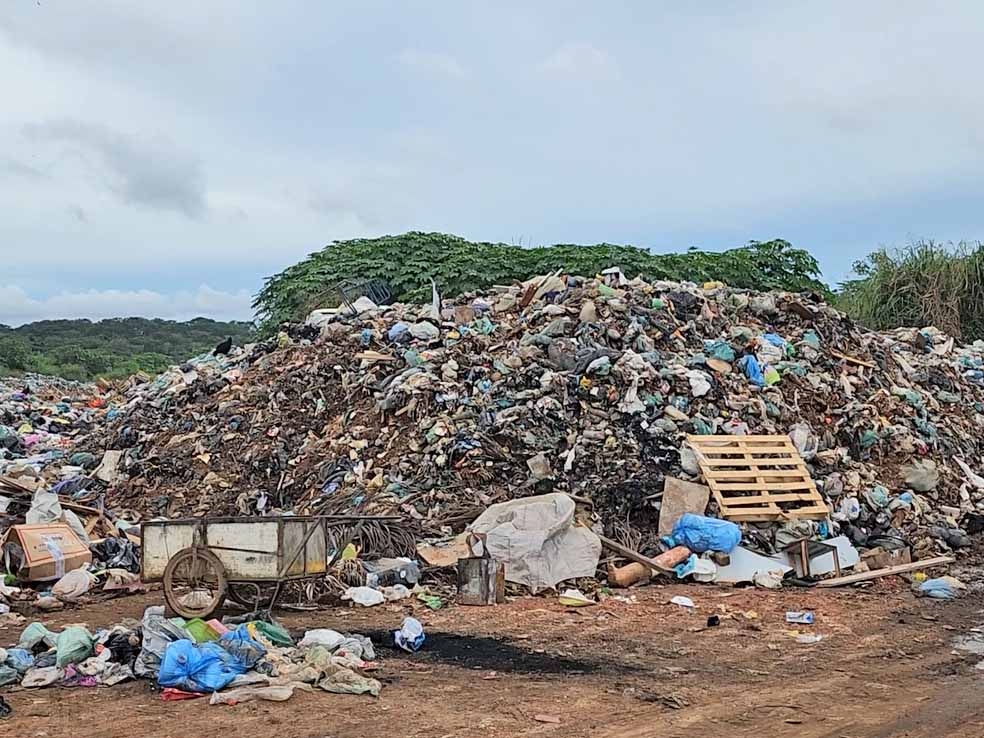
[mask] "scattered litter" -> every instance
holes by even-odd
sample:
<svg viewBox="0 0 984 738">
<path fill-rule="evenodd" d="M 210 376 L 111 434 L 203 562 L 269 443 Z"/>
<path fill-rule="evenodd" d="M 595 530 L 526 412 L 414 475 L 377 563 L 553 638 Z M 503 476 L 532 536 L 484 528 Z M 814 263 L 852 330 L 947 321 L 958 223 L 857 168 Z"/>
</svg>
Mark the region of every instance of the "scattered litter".
<svg viewBox="0 0 984 738">
<path fill-rule="evenodd" d="M 697 607 L 691 598 L 684 596 L 678 595 L 671 598 L 670 603 L 686 608 L 692 609 Z"/>
<path fill-rule="evenodd" d="M 796 624 L 803 624 L 812 625 L 814 622 L 814 613 L 807 611 L 787 611 L 785 614 L 785 619 L 787 623 Z"/>
<path fill-rule="evenodd" d="M 422 624 L 416 619 L 411 617 L 406 617 L 400 629 L 394 632 L 394 643 L 400 648 L 408 652 L 414 652 L 418 651 L 425 641 L 425 635 Z"/>
<path fill-rule="evenodd" d="M 559 603 L 569 607 L 577 607 L 588 606 L 597 604 L 596 601 L 588 597 L 578 589 L 567 589 L 559 595 Z"/>
</svg>

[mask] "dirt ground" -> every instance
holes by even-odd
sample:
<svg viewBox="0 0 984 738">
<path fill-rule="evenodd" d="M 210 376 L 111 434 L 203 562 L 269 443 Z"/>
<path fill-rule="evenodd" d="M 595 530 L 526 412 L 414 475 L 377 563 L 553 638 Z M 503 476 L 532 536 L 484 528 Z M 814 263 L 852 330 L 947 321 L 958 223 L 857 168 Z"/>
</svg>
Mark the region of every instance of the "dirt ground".
<svg viewBox="0 0 984 738">
<path fill-rule="evenodd" d="M 609 601 L 593 607 L 569 609 L 548 597 L 518 599 L 494 608 L 454 607 L 434 612 L 415 605 L 279 614 L 292 632 L 319 626 L 371 634 L 376 644 L 411 611 L 424 623 L 428 638 L 423 650 L 414 656 L 380 647 L 382 693 L 379 698 L 299 692 L 289 702 L 210 706 L 207 699 L 163 703 L 150 682 L 138 682 L 107 688 L 3 691 L 15 714 L 0 723 L 0 735 L 21 738 L 118 738 L 122 736 L 292 738 L 556 736 L 605 738 L 718 737 L 818 738 L 979 737 L 984 735 L 984 673 L 973 668 L 981 657 L 953 650 L 953 639 L 984 623 L 984 599 L 978 593 L 950 603 L 914 598 L 903 580 L 893 577 L 863 590 L 762 590 L 680 585 L 650 586 L 630 591 L 636 602 Z M 51 625 L 82 622 L 93 628 L 140 616 L 145 606 L 163 601 L 159 591 L 59 612 L 43 620 Z M 787 626 L 784 611 L 808 609 L 817 614 L 814 626 Z M 692 613 L 668 601 L 677 593 L 692 598 L 699 607 Z M 824 636 L 818 644 L 797 643 L 795 629 Z M 0 645 L 16 641 L 20 628 L 0 629 Z M 708 615 L 719 615 L 720 626 L 707 627 Z"/>
</svg>

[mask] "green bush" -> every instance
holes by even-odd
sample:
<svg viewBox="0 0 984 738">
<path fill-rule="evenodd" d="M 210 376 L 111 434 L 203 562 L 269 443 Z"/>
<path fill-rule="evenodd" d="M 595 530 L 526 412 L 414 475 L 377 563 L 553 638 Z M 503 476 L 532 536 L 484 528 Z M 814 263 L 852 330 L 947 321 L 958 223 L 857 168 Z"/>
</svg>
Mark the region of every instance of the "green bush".
<svg viewBox="0 0 984 738">
<path fill-rule="evenodd" d="M 28 371 L 74 379 L 89 380 L 99 376 L 110 378 L 124 378 L 140 370 L 155 375 L 169 366 L 208 351 L 230 335 L 238 345 L 252 340 L 253 325 L 245 322 L 220 322 L 202 318 L 181 323 L 156 319 L 134 318 L 120 318 L 94 322 L 87 320 L 65 320 L 41 321 L 14 328 L 0 325 L 0 374 Z"/>
<path fill-rule="evenodd" d="M 692 250 L 677 254 L 654 254 L 642 248 L 605 244 L 582 246 L 565 244 L 528 249 L 499 243 L 471 242 L 457 236 L 438 233 L 409 232 L 398 236 L 337 241 L 265 281 L 253 304 L 263 329 L 268 332 L 284 322 L 301 320 L 313 308 L 337 305 L 336 284 L 345 279 L 382 278 L 394 289 L 396 299 L 407 301 L 426 300 L 430 294 L 430 278 L 434 279 L 442 294 L 450 296 L 510 283 L 560 269 L 569 274 L 592 275 L 606 268 L 619 265 L 629 277 L 699 281 L 721 280 L 733 286 L 757 289 L 816 290 L 826 293 L 817 262 L 808 252 L 794 248 L 787 241 L 752 242 L 745 246 L 720 253 Z"/>
<path fill-rule="evenodd" d="M 30 359 L 31 353 L 31 349 L 28 343 L 19 337 L 12 335 L 0 335 L 0 365 L 14 371 L 22 371 L 27 369 Z"/>
</svg>

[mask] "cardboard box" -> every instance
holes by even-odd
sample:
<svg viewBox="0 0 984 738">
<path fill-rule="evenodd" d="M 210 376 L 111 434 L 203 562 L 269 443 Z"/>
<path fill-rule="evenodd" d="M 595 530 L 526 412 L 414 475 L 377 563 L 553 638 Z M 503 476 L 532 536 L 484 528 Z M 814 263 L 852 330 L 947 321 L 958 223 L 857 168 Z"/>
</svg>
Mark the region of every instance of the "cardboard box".
<svg viewBox="0 0 984 738">
<path fill-rule="evenodd" d="M 8 562 L 12 572 L 22 581 L 50 581 L 59 579 L 65 574 L 91 562 L 92 558 L 88 547 L 69 526 L 63 523 L 16 525 L 9 529 L 3 547 L 4 559 Z"/>
<path fill-rule="evenodd" d="M 898 565 L 911 563 L 911 553 L 908 547 L 903 548 L 891 551 L 886 551 L 879 546 L 862 554 L 862 559 L 868 566 L 870 570 L 882 569 Z"/>
</svg>

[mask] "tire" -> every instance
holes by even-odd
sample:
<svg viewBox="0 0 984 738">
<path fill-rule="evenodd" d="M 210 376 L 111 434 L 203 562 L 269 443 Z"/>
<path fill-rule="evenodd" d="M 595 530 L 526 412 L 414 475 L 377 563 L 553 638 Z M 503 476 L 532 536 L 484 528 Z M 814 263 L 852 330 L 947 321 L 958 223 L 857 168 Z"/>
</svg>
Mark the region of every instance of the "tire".
<svg viewBox="0 0 984 738">
<path fill-rule="evenodd" d="M 169 560 L 164 573 L 164 589 L 166 602 L 173 611 L 185 619 L 207 618 L 222 606 L 228 591 L 228 586 L 223 565 L 215 555 L 204 546 L 191 546 L 180 551 Z"/>
<path fill-rule="evenodd" d="M 234 602 L 249 610 L 253 611 L 271 606 L 277 593 L 277 583 L 268 583 L 258 584 L 260 596 L 258 602 L 256 596 L 257 592 L 252 583 L 246 582 L 228 582 L 227 589 L 228 598 Z"/>
</svg>

